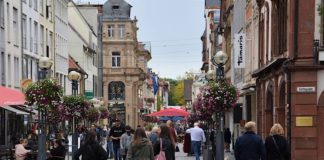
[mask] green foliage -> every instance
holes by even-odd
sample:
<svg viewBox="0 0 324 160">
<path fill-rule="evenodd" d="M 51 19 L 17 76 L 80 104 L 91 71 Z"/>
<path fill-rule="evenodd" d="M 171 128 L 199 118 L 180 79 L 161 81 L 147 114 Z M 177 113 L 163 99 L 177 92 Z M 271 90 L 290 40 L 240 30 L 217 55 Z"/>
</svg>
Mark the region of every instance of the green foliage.
<svg viewBox="0 0 324 160">
<path fill-rule="evenodd" d="M 63 104 L 65 108 L 66 119 L 71 120 L 73 117 L 77 119 L 82 119 L 85 115 L 86 117 L 86 109 L 87 111 L 90 106 L 90 104 L 88 101 L 85 96 L 82 96 L 79 95 L 75 96 L 64 96 L 63 99 Z"/>
<path fill-rule="evenodd" d="M 173 106 L 177 105 L 181 106 L 185 105 L 184 94 L 184 81 L 182 80 L 178 80 L 180 81 L 173 80 L 172 83 L 170 81 L 170 86 L 169 101 L 169 105 Z"/>
<path fill-rule="evenodd" d="M 320 6 L 319 4 L 317 10 L 320 16 L 324 16 L 324 6 L 322 3 Z"/>
<path fill-rule="evenodd" d="M 98 121 L 100 116 L 99 110 L 98 109 L 94 107 L 90 107 L 86 112 L 87 120 L 93 123 Z"/>
<path fill-rule="evenodd" d="M 157 111 L 160 111 L 163 104 L 163 100 L 161 96 L 159 94 L 157 97 Z"/>
</svg>

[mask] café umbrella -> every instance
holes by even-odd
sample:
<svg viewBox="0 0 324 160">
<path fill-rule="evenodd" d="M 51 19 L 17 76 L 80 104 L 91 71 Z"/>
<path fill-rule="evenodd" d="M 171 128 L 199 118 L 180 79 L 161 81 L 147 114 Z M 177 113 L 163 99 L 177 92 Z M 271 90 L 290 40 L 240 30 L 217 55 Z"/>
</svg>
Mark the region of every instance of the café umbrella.
<svg viewBox="0 0 324 160">
<path fill-rule="evenodd" d="M 172 117 L 176 116 L 183 117 L 187 117 L 190 113 L 186 111 L 181 109 L 171 108 L 166 108 L 168 109 L 164 109 L 157 112 L 153 112 L 153 113 L 146 115 L 149 116 L 160 116 L 158 117 L 163 116 Z"/>
</svg>

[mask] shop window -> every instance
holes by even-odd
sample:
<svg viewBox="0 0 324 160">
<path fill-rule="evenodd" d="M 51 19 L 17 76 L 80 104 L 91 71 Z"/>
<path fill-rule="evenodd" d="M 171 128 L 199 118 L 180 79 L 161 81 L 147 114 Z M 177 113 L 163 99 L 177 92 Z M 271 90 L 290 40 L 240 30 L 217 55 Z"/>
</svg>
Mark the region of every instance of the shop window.
<svg viewBox="0 0 324 160">
<path fill-rule="evenodd" d="M 110 82 L 108 88 L 109 86 L 108 91 L 108 99 L 111 100 L 125 100 L 125 86 L 123 82 L 119 81 L 112 81 L 114 82 Z"/>
</svg>

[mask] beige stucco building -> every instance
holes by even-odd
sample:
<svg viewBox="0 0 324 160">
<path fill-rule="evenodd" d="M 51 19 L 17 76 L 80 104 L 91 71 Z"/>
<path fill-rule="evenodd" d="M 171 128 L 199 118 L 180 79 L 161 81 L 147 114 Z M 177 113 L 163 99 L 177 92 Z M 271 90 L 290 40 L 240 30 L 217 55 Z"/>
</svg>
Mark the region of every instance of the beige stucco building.
<svg viewBox="0 0 324 160">
<path fill-rule="evenodd" d="M 130 17 L 131 6 L 123 0 L 109 0 L 104 4 L 102 22 L 102 41 L 103 63 L 103 76 L 104 100 L 108 102 L 111 115 L 111 121 L 117 118 L 126 124 L 132 127 L 136 127 L 139 121 L 139 109 L 138 105 L 142 97 L 139 95 L 140 91 L 143 87 L 143 84 L 147 70 L 147 61 L 151 58 L 150 51 L 146 49 L 142 44 L 137 42 L 137 33 L 136 18 L 132 19 Z"/>
</svg>

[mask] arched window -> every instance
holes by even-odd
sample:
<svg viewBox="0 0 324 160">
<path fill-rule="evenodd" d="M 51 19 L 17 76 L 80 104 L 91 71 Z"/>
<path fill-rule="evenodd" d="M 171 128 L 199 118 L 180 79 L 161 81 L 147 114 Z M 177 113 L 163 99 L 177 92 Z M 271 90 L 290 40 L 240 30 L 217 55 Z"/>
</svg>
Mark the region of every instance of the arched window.
<svg viewBox="0 0 324 160">
<path fill-rule="evenodd" d="M 125 86 L 123 82 L 119 81 L 112 81 L 114 82 L 110 82 L 108 86 L 108 100 L 125 100 Z"/>
<path fill-rule="evenodd" d="M 283 54 L 286 50 L 287 52 L 287 20 L 288 22 L 287 15 L 287 9 L 288 11 L 287 4 L 287 0 L 278 0 L 278 27 L 279 45 L 279 54 Z"/>
</svg>

